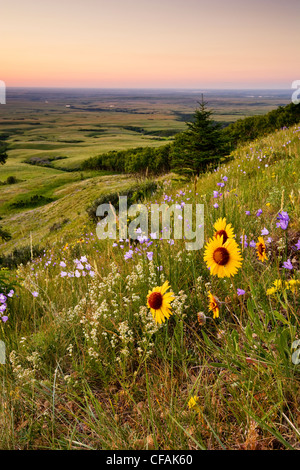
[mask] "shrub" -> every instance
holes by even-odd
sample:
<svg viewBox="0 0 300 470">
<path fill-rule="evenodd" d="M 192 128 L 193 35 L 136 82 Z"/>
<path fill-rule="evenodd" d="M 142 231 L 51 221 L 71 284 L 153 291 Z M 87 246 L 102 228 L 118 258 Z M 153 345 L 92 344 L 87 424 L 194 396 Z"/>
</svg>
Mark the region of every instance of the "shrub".
<svg viewBox="0 0 300 470">
<path fill-rule="evenodd" d="M 39 206 L 53 202 L 53 199 L 42 195 L 37 194 L 25 199 L 21 199 L 11 203 L 9 207 L 12 209 L 26 208 L 31 207 L 35 207 Z"/>
<path fill-rule="evenodd" d="M 89 206 L 86 210 L 89 216 L 95 223 L 98 219 L 96 212 L 99 205 L 107 203 L 111 203 L 113 206 L 117 206 L 119 202 L 119 196 L 127 196 L 127 200 L 128 204 L 134 204 L 155 192 L 157 189 L 157 183 L 153 181 L 146 181 L 138 185 L 133 186 L 127 190 L 119 192 L 114 192 L 107 194 L 107 193 L 96 199 L 91 206 Z"/>
<path fill-rule="evenodd" d="M 9 185 L 16 184 L 19 180 L 14 176 L 9 176 L 6 180 L 6 184 Z"/>
<path fill-rule="evenodd" d="M 59 230 L 70 221 L 70 220 L 66 218 L 66 219 L 63 220 L 63 221 L 55 223 L 51 226 L 49 230 L 50 232 L 54 232 Z"/>
<path fill-rule="evenodd" d="M 1 228 L 1 225 L 0 228 L 0 239 L 4 240 L 2 241 L 7 241 L 11 239 L 12 238 L 10 234 L 7 230 Z"/>
<path fill-rule="evenodd" d="M 38 246 L 25 246 L 23 247 L 14 249 L 13 252 L 9 253 L 8 255 L 0 254 L 0 266 L 6 268 L 4 267 L 11 269 L 16 267 L 21 264 L 25 264 L 30 261 L 32 257 L 35 258 L 41 255 L 44 250 Z"/>
</svg>

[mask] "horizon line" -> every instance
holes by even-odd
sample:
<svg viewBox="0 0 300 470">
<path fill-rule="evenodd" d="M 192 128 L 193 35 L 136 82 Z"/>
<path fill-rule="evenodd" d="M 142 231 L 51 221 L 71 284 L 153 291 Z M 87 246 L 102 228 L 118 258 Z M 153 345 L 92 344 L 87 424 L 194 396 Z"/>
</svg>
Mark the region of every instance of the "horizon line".
<svg viewBox="0 0 300 470">
<path fill-rule="evenodd" d="M 204 90 L 206 91 L 211 90 L 232 91 L 241 90 L 269 90 L 282 90 L 284 91 L 291 90 L 291 88 L 285 88 L 281 87 L 277 88 L 272 87 L 270 88 L 259 87 L 254 88 L 248 87 L 242 88 L 238 87 L 226 88 L 215 87 L 211 88 L 207 88 L 187 87 L 189 88 L 181 87 L 103 87 L 81 86 L 7 86 L 6 84 L 6 89 L 68 89 L 80 89 L 103 90 L 185 90 L 183 91 L 195 90 L 199 91 Z"/>
</svg>

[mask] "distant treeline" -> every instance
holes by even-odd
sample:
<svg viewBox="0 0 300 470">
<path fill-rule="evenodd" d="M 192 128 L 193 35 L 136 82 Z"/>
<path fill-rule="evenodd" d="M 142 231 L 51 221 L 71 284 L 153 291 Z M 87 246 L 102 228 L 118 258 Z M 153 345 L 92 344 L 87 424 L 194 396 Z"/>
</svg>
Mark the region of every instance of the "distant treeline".
<svg viewBox="0 0 300 470">
<path fill-rule="evenodd" d="M 210 117 L 212 113 L 206 109 L 206 104 L 202 102 L 199 109 L 195 111 L 194 119 L 187 125 L 189 130 L 176 134 L 173 142 L 157 148 L 147 147 L 139 147 L 126 150 L 112 151 L 85 160 L 82 164 L 81 170 L 105 170 L 123 173 L 162 174 L 171 171 L 179 173 L 197 173 L 205 171 L 208 166 L 215 166 L 234 150 L 237 146 L 264 136 L 284 127 L 289 127 L 300 122 L 300 104 L 296 105 L 292 103 L 286 106 L 282 106 L 264 115 L 253 116 L 238 120 L 225 127 L 214 122 Z"/>
<path fill-rule="evenodd" d="M 227 137 L 230 143 L 232 148 L 234 148 L 239 145 L 259 138 L 274 132 L 284 127 L 289 127 L 300 122 L 300 104 L 296 105 L 292 103 L 285 106 L 281 106 L 274 110 L 264 115 L 252 116 L 240 119 L 223 129 L 223 131 Z"/>
<path fill-rule="evenodd" d="M 147 147 L 139 147 L 126 150 L 114 151 L 110 151 L 95 157 L 92 157 L 86 160 L 82 164 L 82 170 L 104 170 L 125 173 L 145 173 L 158 174 L 170 171 L 170 155 L 171 143 L 157 148 Z"/>
<path fill-rule="evenodd" d="M 176 129 L 171 129 L 151 130 L 147 130 L 141 127 L 137 126 L 122 126 L 123 129 L 142 134 L 143 135 L 155 136 L 165 138 L 174 136 L 180 132 Z"/>
</svg>

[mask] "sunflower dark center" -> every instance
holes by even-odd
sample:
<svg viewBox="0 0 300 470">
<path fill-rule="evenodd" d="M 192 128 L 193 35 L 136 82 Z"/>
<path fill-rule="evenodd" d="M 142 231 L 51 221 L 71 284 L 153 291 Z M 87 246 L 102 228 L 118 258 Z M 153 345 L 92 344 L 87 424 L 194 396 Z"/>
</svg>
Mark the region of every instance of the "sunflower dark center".
<svg viewBox="0 0 300 470">
<path fill-rule="evenodd" d="M 215 262 L 219 265 L 223 266 L 227 264 L 229 260 L 230 256 L 229 253 L 226 248 L 222 247 L 218 247 L 214 252 L 213 254 L 213 258 Z"/>
<path fill-rule="evenodd" d="M 264 254 L 266 250 L 264 245 L 260 243 L 258 246 L 258 251 L 260 255 L 263 255 Z"/>
<path fill-rule="evenodd" d="M 151 293 L 148 299 L 148 302 L 151 308 L 157 310 L 162 306 L 163 300 L 162 294 L 158 292 L 155 292 Z"/>
<path fill-rule="evenodd" d="M 218 230 L 220 231 L 216 232 L 215 236 L 223 236 L 223 244 L 225 243 L 228 238 L 228 236 L 225 230 Z"/>
</svg>

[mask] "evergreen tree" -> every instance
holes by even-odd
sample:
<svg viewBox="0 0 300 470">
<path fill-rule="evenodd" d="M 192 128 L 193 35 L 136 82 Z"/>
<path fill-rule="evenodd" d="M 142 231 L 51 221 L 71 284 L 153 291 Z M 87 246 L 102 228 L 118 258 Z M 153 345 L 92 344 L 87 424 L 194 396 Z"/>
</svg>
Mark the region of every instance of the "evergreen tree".
<svg viewBox="0 0 300 470">
<path fill-rule="evenodd" d="M 226 155 L 228 151 L 228 146 L 227 141 L 220 124 L 215 122 L 212 118 L 212 111 L 207 109 L 207 104 L 203 99 L 202 94 L 202 101 L 198 103 L 199 105 L 195 112 L 193 121 L 187 123 L 188 129 L 175 137 L 174 144 L 172 151 L 172 169 L 181 173 L 190 173 L 199 175 L 199 173 L 204 172 L 208 165 L 212 166 L 216 166 L 222 157 Z"/>
</svg>

